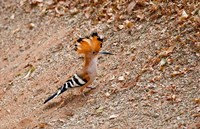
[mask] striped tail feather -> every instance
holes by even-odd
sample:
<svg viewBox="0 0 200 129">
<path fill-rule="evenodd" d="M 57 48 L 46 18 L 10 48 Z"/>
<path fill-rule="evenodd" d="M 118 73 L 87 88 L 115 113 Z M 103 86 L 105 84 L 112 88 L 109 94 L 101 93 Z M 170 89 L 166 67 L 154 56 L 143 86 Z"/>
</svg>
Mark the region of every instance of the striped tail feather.
<svg viewBox="0 0 200 129">
<path fill-rule="evenodd" d="M 64 86 L 66 85 L 63 86 L 55 93 L 49 97 L 47 97 L 49 98 L 45 100 L 44 104 L 51 100 L 52 99 L 58 96 L 67 90 L 68 89 Z"/>
<path fill-rule="evenodd" d="M 72 78 L 67 81 L 58 91 L 49 97 L 45 100 L 44 104 L 51 100 L 51 99 L 55 98 L 70 88 L 73 88 L 82 86 L 86 84 L 87 82 L 87 80 L 86 79 L 82 79 L 79 75 L 75 74 L 74 74 Z"/>
</svg>

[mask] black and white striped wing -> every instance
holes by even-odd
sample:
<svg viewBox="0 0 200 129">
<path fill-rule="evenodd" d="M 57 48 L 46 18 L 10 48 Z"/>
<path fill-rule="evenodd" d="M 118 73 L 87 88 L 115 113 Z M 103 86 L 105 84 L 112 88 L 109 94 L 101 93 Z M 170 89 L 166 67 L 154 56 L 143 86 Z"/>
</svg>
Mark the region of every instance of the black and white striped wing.
<svg viewBox="0 0 200 129">
<path fill-rule="evenodd" d="M 72 78 L 67 81 L 66 82 L 58 91 L 49 97 L 47 97 L 49 98 L 45 100 L 44 104 L 51 100 L 52 99 L 58 96 L 70 88 L 73 88 L 82 86 L 86 84 L 87 82 L 87 80 L 83 79 L 79 76 L 76 74 L 74 74 Z"/>
</svg>

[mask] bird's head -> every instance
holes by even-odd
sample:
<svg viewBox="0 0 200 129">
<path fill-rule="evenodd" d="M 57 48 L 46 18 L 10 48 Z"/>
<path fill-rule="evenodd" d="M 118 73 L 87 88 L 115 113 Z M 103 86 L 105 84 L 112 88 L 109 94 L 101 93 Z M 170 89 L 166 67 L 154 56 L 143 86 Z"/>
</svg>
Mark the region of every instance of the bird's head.
<svg viewBox="0 0 200 129">
<path fill-rule="evenodd" d="M 79 43 L 74 46 L 76 46 L 76 50 L 79 54 L 83 54 L 84 56 L 93 58 L 97 56 L 99 54 L 111 54 L 109 55 L 113 54 L 109 52 L 101 52 L 100 50 L 102 46 L 103 42 L 103 39 L 99 37 L 97 33 L 95 32 L 93 33 L 92 33 L 90 37 L 82 38 L 80 38 L 76 41 Z"/>
</svg>

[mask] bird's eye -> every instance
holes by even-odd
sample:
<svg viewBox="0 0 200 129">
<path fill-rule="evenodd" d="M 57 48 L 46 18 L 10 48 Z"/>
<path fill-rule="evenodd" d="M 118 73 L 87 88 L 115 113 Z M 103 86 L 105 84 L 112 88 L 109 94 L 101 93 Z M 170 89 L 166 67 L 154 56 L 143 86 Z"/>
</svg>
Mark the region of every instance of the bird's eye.
<svg viewBox="0 0 200 129">
<path fill-rule="evenodd" d="M 94 52 L 93 50 L 93 54 L 96 54 L 95 50 Z"/>
</svg>

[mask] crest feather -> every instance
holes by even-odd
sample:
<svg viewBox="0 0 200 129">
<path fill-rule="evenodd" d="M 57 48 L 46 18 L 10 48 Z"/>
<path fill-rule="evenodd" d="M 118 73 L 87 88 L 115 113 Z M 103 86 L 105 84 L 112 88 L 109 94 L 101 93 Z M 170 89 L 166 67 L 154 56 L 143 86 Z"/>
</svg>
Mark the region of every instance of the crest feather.
<svg viewBox="0 0 200 129">
<path fill-rule="evenodd" d="M 86 54 L 94 52 L 99 52 L 102 45 L 103 39 L 100 38 L 96 32 L 95 32 L 91 34 L 90 38 L 88 37 L 84 38 L 80 38 L 77 40 L 78 44 L 76 46 L 75 44 L 77 52 L 80 54 Z"/>
</svg>

